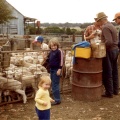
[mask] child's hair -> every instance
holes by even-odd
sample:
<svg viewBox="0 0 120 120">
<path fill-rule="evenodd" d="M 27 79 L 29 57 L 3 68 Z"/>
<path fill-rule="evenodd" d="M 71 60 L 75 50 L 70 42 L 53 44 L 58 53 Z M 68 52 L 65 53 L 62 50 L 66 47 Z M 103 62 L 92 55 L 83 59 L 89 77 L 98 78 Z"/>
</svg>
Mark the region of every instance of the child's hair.
<svg viewBox="0 0 120 120">
<path fill-rule="evenodd" d="M 59 41 L 57 37 L 55 37 L 51 39 L 50 40 L 48 44 L 48 45 L 51 50 L 51 44 L 56 45 L 57 45 L 57 49 L 58 47 L 59 49 L 60 45 Z"/>
<path fill-rule="evenodd" d="M 40 85 L 41 87 L 43 83 L 48 82 L 51 84 L 51 80 L 49 76 L 41 76 L 40 79 L 38 86 L 39 87 Z"/>
</svg>

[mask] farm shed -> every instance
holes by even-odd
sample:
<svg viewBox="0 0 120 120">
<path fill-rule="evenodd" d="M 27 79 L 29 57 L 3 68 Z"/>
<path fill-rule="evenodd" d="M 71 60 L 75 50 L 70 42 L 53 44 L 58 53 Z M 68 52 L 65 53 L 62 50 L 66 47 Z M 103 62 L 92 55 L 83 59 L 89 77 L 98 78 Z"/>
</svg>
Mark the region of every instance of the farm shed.
<svg viewBox="0 0 120 120">
<path fill-rule="evenodd" d="M 15 18 L 15 19 L 10 20 L 10 21 L 5 24 L 0 24 L 0 34 L 14 34 L 18 35 L 16 34 L 20 35 L 24 35 L 26 32 L 25 33 L 26 29 L 25 31 L 27 25 L 29 25 L 29 22 L 33 22 L 35 27 L 35 20 L 37 19 L 33 18 L 27 17 L 20 13 L 19 11 L 6 1 L 6 2 L 10 8 L 11 10 L 12 8 L 13 13 L 12 13 Z"/>
</svg>

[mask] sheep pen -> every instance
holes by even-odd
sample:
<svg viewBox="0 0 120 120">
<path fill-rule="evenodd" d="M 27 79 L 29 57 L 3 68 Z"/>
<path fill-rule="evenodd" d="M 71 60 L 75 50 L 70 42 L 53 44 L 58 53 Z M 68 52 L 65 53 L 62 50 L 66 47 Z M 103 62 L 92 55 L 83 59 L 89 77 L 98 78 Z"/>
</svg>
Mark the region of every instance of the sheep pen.
<svg viewBox="0 0 120 120">
<path fill-rule="evenodd" d="M 65 63 L 67 67 L 64 68 L 63 75 L 61 78 L 61 92 L 62 102 L 60 105 L 56 106 L 52 106 L 51 111 L 51 120 L 119 120 L 120 118 L 120 113 L 119 115 L 120 107 L 120 95 L 116 96 L 115 95 L 112 99 L 106 98 L 102 98 L 101 100 L 94 102 L 77 101 L 72 98 L 71 89 L 71 80 L 69 76 L 71 74 L 71 61 L 69 65 L 68 63 L 69 57 L 71 53 L 70 54 L 71 49 L 67 50 L 65 48 L 65 54 L 67 58 L 66 62 Z M 22 120 L 20 119 L 27 120 L 38 120 L 34 107 L 35 107 L 35 102 L 33 98 L 34 92 L 36 88 L 32 87 L 32 85 L 28 84 L 29 85 L 25 88 L 26 92 L 27 100 L 26 104 L 23 104 L 23 100 L 22 96 L 18 94 L 14 91 L 4 90 L 2 93 L 2 100 L 0 108 L 0 116 L 1 120 Z M 34 60 L 30 57 L 23 57 L 24 54 L 24 56 L 29 55 L 34 53 L 31 52 L 37 52 L 41 53 L 41 51 L 16 51 L 12 52 L 8 51 L 8 53 L 2 52 L 6 54 L 5 56 L 11 54 L 11 62 L 15 64 L 5 68 L 4 71 L 1 72 L 1 76 L 3 76 L 8 79 L 19 78 L 19 80 L 23 80 L 21 79 L 24 78 L 24 73 L 27 74 L 32 75 L 29 77 L 35 77 L 34 78 L 37 82 L 39 78 L 39 74 L 41 73 L 40 67 L 42 67 L 36 63 L 38 63 L 42 61 L 41 59 L 43 58 L 39 57 L 39 60 Z M 44 67 L 42 72 L 43 74 L 47 74 L 48 73 L 44 72 Z M 27 64 L 26 62 L 27 58 L 29 62 Z M 27 83 L 23 82 L 26 87 Z M 23 59 L 18 59 L 21 57 L 21 55 Z M 70 71 L 65 71 L 69 69 Z M 120 69 L 119 71 L 119 76 L 120 74 Z M 36 71 L 37 68 L 37 73 Z M 35 73 L 34 75 L 32 74 Z"/>
<path fill-rule="evenodd" d="M 23 100 L 23 101 L 25 104 L 28 99 L 33 99 L 36 92 L 38 88 L 38 84 L 40 75 L 49 75 L 48 71 L 47 70 L 44 66 L 42 66 L 43 59 L 43 55 L 42 54 L 46 51 L 41 50 L 37 51 L 39 50 L 19 50 L 15 51 L 1 51 L 1 54 L 5 54 L 9 55 L 9 59 L 6 60 L 8 61 L 4 61 L 4 63 L 1 69 L 0 76 L 7 80 L 6 81 L 4 84 L 2 81 L 0 81 L 3 87 L 5 85 L 4 90 L 2 86 L 0 89 L 1 95 L 0 93 L 1 98 L 0 105 L 2 105 L 10 103 L 18 102 Z M 64 49 L 65 56 L 65 60 L 62 72 L 60 87 L 61 93 L 71 91 L 70 76 L 72 75 L 71 73 L 72 63 L 71 65 L 72 59 L 72 55 L 70 55 L 71 49 Z M 21 84 L 21 89 L 25 92 L 26 98 L 23 97 L 22 99 L 21 95 L 23 94 L 17 92 L 14 90 L 14 86 L 19 83 L 15 83 L 18 82 Z M 9 85 L 13 80 L 16 81 L 10 85 L 14 85 L 9 89 Z M 9 65 L 5 64 L 8 63 Z M 47 49 L 46 52 L 48 52 Z M 69 60 L 68 58 L 69 55 Z"/>
</svg>

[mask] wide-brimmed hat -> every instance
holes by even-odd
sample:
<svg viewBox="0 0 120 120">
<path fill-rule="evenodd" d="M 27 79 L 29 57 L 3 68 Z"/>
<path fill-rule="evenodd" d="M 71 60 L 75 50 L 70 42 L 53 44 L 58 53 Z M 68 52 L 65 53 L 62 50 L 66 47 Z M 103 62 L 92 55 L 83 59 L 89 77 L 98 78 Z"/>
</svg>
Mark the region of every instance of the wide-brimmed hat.
<svg viewBox="0 0 120 120">
<path fill-rule="evenodd" d="M 95 21 L 97 21 L 97 18 L 94 18 Z"/>
<path fill-rule="evenodd" d="M 115 14 L 113 21 L 119 17 L 120 17 L 120 12 L 119 12 Z"/>
<path fill-rule="evenodd" d="M 96 17 L 97 18 L 93 18 L 97 21 L 98 21 L 102 19 L 103 18 L 107 18 L 106 14 L 103 12 L 101 12 L 97 14 Z"/>
<path fill-rule="evenodd" d="M 44 40 L 42 36 L 38 36 L 34 38 L 36 39 L 33 41 L 33 43 L 38 42 L 43 42 L 43 40 Z"/>
</svg>

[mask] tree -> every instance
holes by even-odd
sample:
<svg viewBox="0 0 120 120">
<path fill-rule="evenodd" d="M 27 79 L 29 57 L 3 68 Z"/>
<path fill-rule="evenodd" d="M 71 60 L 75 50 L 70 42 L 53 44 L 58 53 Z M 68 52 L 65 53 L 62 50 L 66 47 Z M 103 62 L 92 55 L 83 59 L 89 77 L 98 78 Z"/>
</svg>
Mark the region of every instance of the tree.
<svg viewBox="0 0 120 120">
<path fill-rule="evenodd" d="M 63 30 L 58 27 L 50 26 L 51 27 L 46 27 L 45 29 L 45 33 L 59 33 L 57 34 L 63 33 Z"/>
<path fill-rule="evenodd" d="M 7 0 L 0 0 L 0 24 L 7 22 L 11 19 L 16 18 L 12 16 L 12 11 L 9 7 L 9 6 L 6 1 Z"/>
<path fill-rule="evenodd" d="M 77 30 L 75 29 L 71 29 L 71 34 L 75 34 Z"/>
<path fill-rule="evenodd" d="M 68 26 L 66 29 L 66 33 L 67 35 L 71 35 L 71 30 Z"/>
</svg>

